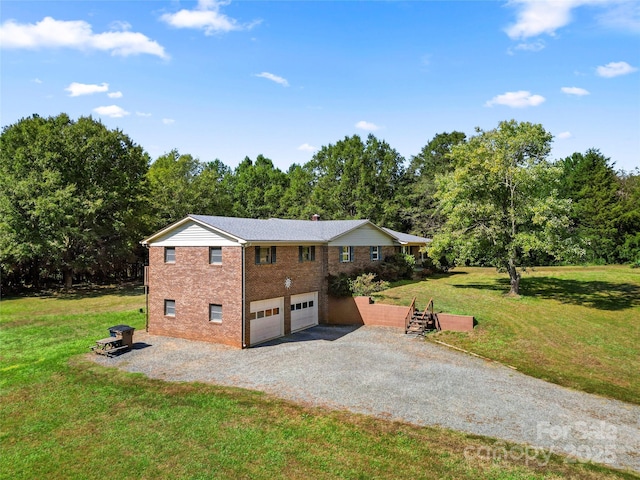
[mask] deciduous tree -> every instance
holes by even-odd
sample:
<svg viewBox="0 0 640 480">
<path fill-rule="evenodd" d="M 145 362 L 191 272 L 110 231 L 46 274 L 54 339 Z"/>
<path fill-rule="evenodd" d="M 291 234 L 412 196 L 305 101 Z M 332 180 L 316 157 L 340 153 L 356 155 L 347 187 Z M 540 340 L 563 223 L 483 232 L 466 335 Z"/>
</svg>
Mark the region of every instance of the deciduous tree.
<svg viewBox="0 0 640 480">
<path fill-rule="evenodd" d="M 435 236 L 428 253 L 436 262 L 447 253 L 458 264 L 472 263 L 493 265 L 508 272 L 512 294 L 518 294 L 521 275 L 520 269 L 528 265 L 533 255 L 540 251 L 559 256 L 566 249 L 561 233 L 568 221 L 569 202 L 558 197 L 557 189 L 560 170 L 547 161 L 552 137 L 542 126 L 525 122 L 521 123 L 512 120 L 499 123 L 498 128 L 488 131 L 477 130 L 477 135 L 453 147 L 451 154 L 456 170 L 438 178 L 438 190 L 436 194 L 440 210 L 447 219 L 441 232 Z"/>
</svg>

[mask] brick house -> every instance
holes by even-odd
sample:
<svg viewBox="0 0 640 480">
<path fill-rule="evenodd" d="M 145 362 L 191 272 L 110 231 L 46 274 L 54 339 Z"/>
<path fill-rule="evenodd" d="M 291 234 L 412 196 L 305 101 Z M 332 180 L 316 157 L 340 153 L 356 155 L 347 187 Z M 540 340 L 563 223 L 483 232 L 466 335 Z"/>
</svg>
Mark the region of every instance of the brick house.
<svg viewBox="0 0 640 480">
<path fill-rule="evenodd" d="M 148 329 L 150 333 L 219 343 L 243 348 L 323 323 L 327 323 L 328 313 L 327 276 L 361 270 L 406 247 L 426 246 L 427 239 L 380 228 L 367 220 L 319 221 L 315 215 L 314 220 L 256 219 L 190 215 L 141 241 L 149 250 L 149 264 L 146 277 L 148 296 Z"/>
</svg>

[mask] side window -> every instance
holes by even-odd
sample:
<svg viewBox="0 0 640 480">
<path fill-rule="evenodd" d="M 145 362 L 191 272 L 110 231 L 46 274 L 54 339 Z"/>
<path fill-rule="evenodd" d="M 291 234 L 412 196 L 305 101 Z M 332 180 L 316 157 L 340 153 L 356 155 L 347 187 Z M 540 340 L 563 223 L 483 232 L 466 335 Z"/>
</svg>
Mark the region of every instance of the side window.
<svg viewBox="0 0 640 480">
<path fill-rule="evenodd" d="M 381 259 L 381 247 L 379 246 L 371 246 L 370 249 L 370 260 L 373 261 L 380 261 Z"/>
<path fill-rule="evenodd" d="M 315 261 L 315 246 L 299 246 L 299 262 L 304 262 Z"/>
<path fill-rule="evenodd" d="M 212 264 L 222 264 L 222 247 L 210 247 L 209 256 L 209 263 Z"/>
<path fill-rule="evenodd" d="M 276 263 L 276 246 L 267 247 L 255 246 L 255 264 L 269 264 Z"/>
<path fill-rule="evenodd" d="M 175 305 L 175 300 L 171 300 L 165 299 L 164 302 L 164 315 L 167 316 L 175 316 L 175 310 L 176 312 Z"/>
<path fill-rule="evenodd" d="M 222 305 L 216 304 L 210 304 L 209 307 L 209 318 L 210 322 L 217 323 L 222 323 Z"/>
<path fill-rule="evenodd" d="M 353 262 L 353 256 L 354 258 L 353 251 L 354 247 L 350 246 L 343 246 L 338 248 L 340 248 L 340 263 L 346 263 Z"/>
<path fill-rule="evenodd" d="M 175 247 L 165 247 L 164 252 L 164 259 L 165 263 L 175 263 L 175 258 L 176 260 L 175 253 Z"/>
</svg>

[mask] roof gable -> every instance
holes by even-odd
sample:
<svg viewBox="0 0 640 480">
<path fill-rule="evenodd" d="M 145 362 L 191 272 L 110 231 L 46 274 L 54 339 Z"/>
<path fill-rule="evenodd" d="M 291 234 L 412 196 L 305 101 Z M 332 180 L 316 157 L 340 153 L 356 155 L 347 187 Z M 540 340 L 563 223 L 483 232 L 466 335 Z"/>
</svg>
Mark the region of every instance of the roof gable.
<svg viewBox="0 0 640 480">
<path fill-rule="evenodd" d="M 190 246 L 207 245 L 237 245 L 249 243 L 325 243 L 332 245 L 390 245 L 407 242 L 400 241 L 397 232 L 379 227 L 368 220 L 325 220 L 321 221 L 278 219 L 254 219 L 235 217 L 191 215 L 161 230 L 142 241 L 143 245 L 176 245 Z"/>
</svg>

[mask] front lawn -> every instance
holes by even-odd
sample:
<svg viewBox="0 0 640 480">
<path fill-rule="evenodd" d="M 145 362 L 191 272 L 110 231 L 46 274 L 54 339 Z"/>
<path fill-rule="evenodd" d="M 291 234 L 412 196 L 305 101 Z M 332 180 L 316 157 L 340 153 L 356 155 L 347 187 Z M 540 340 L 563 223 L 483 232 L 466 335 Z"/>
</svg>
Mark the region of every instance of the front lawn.
<svg viewBox="0 0 640 480">
<path fill-rule="evenodd" d="M 521 447 L 481 437 L 435 428 L 423 428 L 364 416 L 293 404 L 258 392 L 193 383 L 169 383 L 96 365 L 87 358 L 93 340 L 107 336 L 106 328 L 121 323 L 144 329 L 144 298 L 140 289 L 126 290 L 113 289 L 95 293 L 1 300 L 0 307 L 0 479 L 75 479 L 98 478 L 169 479 L 251 478 L 256 479 L 362 478 L 509 479 L 578 478 L 590 479 L 639 478 L 631 472 L 621 472 L 595 465 L 566 462 L 565 457 L 553 456 L 549 460 L 524 454 Z"/>
</svg>

